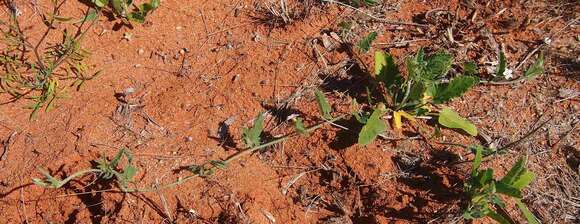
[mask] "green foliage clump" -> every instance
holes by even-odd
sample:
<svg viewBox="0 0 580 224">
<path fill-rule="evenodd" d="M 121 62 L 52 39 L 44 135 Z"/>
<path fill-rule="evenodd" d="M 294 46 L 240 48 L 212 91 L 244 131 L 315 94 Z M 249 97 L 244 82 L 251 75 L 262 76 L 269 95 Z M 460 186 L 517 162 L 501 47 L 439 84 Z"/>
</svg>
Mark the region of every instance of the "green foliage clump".
<svg viewBox="0 0 580 224">
<path fill-rule="evenodd" d="M 112 160 L 102 158 L 96 161 L 97 166 L 93 169 L 82 170 L 75 173 L 62 180 L 60 180 L 54 177 L 47 171 L 43 169 L 39 169 L 44 176 L 44 179 L 33 178 L 33 183 L 38 186 L 53 188 L 60 188 L 73 179 L 89 173 L 94 173 L 98 175 L 98 177 L 107 180 L 114 178 L 121 189 L 128 190 L 128 185 L 136 174 L 137 170 L 132 163 L 133 158 L 130 152 L 127 149 L 123 148 L 117 152 L 117 153 Z M 119 163 L 124 156 L 127 160 L 127 164 L 122 168 L 119 167 Z"/>
<path fill-rule="evenodd" d="M 509 217 L 506 217 L 495 211 L 494 206 L 498 206 L 502 208 L 506 207 L 506 204 L 500 195 L 505 196 L 514 200 L 528 222 L 535 224 L 539 222 L 522 201 L 522 190 L 526 187 L 536 178 L 534 173 L 526 169 L 526 158 L 522 157 L 516 162 L 506 175 L 499 180 L 494 179 L 494 170 L 490 168 L 484 169 L 480 169 L 483 157 L 483 147 L 479 146 L 473 146 L 472 148 L 475 152 L 475 158 L 473 162 L 471 176 L 469 180 L 465 185 L 465 189 L 470 199 L 469 204 L 462 215 L 466 219 L 473 219 L 482 218 L 487 216 L 502 224 L 509 224 Z"/>
<path fill-rule="evenodd" d="M 100 72 L 89 75 L 90 67 L 83 62 L 90 56 L 90 52 L 84 49 L 81 45 L 84 36 L 94 25 L 98 16 L 98 12 L 94 10 L 88 10 L 83 18 L 78 20 L 61 15 L 62 2 L 53 1 L 53 11 L 45 13 L 42 17 L 47 27 L 43 34 L 37 42 L 32 43 L 22 29 L 16 12 L 12 12 L 8 21 L 0 21 L 0 42 L 7 47 L 0 51 L 0 93 L 4 92 L 12 96 L 12 101 L 27 99 L 34 101 L 28 108 L 32 109 L 29 119 L 34 119 L 36 115 L 43 107 L 45 111 L 52 109 L 57 99 L 65 97 L 66 86 L 62 85 L 61 80 L 73 80 L 70 86 L 79 90 L 85 82 L 96 77 Z M 47 44 L 47 38 L 51 32 L 62 32 L 62 42 L 54 44 Z M 73 25 L 78 29 L 73 33 L 66 30 L 55 30 L 56 24 Z"/>
<path fill-rule="evenodd" d="M 159 7 L 160 3 L 160 0 L 152 0 L 148 3 L 144 3 L 139 5 L 133 3 L 133 0 L 92 0 L 96 7 L 101 9 L 103 8 L 107 8 L 113 12 L 116 15 L 123 19 L 128 21 L 132 21 L 140 23 L 144 23 L 147 15 Z M 133 5 L 133 9 L 129 8 Z"/>
<path fill-rule="evenodd" d="M 474 75 L 476 70 L 473 63 L 465 63 L 464 68 L 464 73 L 449 80 L 445 79 L 453 64 L 453 57 L 449 54 L 441 51 L 427 57 L 421 48 L 414 56 L 407 58 L 406 63 L 407 76 L 403 76 L 393 58 L 390 54 L 379 51 L 375 52 L 375 56 L 373 77 L 375 82 L 376 92 L 382 93 L 382 96 L 376 97 L 383 101 L 376 107 L 370 116 L 375 116 L 371 120 L 368 113 L 361 115 L 357 110 L 354 114 L 360 122 L 364 124 L 363 128 L 359 135 L 359 144 L 366 145 L 376 138 L 386 127 L 380 117 L 377 117 L 377 110 L 382 111 L 381 116 L 392 112 L 393 126 L 398 129 L 402 127 L 402 118 L 413 121 L 416 116 L 430 115 L 438 118 L 439 124 L 447 128 L 460 129 L 473 136 L 477 136 L 477 128 L 468 120 L 461 117 L 451 109 L 445 108 L 438 112 L 434 106 L 448 102 L 455 98 L 460 96 L 479 83 L 479 79 Z M 379 107 L 385 108 L 379 110 Z"/>
</svg>

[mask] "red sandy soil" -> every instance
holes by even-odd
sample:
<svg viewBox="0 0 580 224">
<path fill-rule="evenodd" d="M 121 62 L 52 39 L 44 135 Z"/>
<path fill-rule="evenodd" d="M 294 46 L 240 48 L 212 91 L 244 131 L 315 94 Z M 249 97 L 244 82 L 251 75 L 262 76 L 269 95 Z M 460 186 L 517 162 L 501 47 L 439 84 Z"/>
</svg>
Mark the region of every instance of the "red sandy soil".
<svg viewBox="0 0 580 224">
<path fill-rule="evenodd" d="M 473 122 L 499 146 L 519 139 L 543 120 L 551 119 L 541 132 L 524 143 L 484 164 L 503 175 L 521 154 L 529 154 L 529 168 L 539 176 L 526 193 L 525 203 L 545 223 L 575 223 L 580 215 L 578 180 L 578 98 L 562 100 L 560 89 L 580 90 L 578 66 L 578 25 L 568 23 L 578 17 L 580 7 L 573 1 L 385 1 L 384 6 L 363 9 L 369 13 L 394 20 L 422 23 L 428 27 L 396 25 L 373 21 L 363 14 L 335 4 L 322 4 L 317 1 L 288 1 L 290 6 L 305 14 L 288 24 L 256 22 L 263 13 L 255 7 L 263 1 L 237 0 L 191 1 L 166 0 L 143 23 L 114 30 L 115 22 L 102 17 L 82 45 L 93 53 L 88 62 L 102 72 L 98 78 L 88 82 L 80 91 L 68 90 L 68 97 L 60 100 L 52 111 L 39 113 L 35 121 L 28 120 L 30 101 L 22 100 L 0 106 L 0 136 L 5 154 L 0 162 L 0 223 L 251 223 L 381 223 L 446 223 L 457 221 L 466 202 L 462 187 L 469 173 L 470 164 L 449 165 L 461 157 L 471 157 L 464 149 L 433 143 L 439 141 L 469 144 L 483 141 L 445 129 L 437 140 L 407 139 L 418 134 L 432 136 L 434 128 L 421 120 L 417 125 L 406 125 L 403 131 L 389 131 L 388 135 L 406 140 L 378 140 L 366 147 L 356 145 L 356 131 L 327 126 L 306 137 L 298 137 L 243 158 L 207 178 L 197 178 L 173 188 L 147 193 L 79 193 L 110 189 L 114 184 L 88 176 L 74 181 L 60 189 L 45 189 L 32 184 L 30 179 L 42 177 L 36 167 L 44 167 L 59 178 L 92 166 L 91 161 L 106 156 L 110 158 L 123 146 L 133 153 L 138 172 L 135 182 L 141 189 L 172 182 L 189 173 L 183 167 L 215 159 L 223 159 L 242 148 L 241 132 L 260 111 L 272 110 L 265 127 L 272 137 L 292 131 L 291 123 L 277 121 L 274 115 L 284 117 L 292 113 L 300 113 L 309 125 L 320 122 L 312 91 L 317 85 L 326 92 L 336 112 L 348 112 L 351 98 L 364 98 L 364 64 L 372 66 L 372 54 L 351 55 L 348 50 L 324 48 L 321 36 L 339 31 L 338 22 L 354 20 L 351 45 L 373 30 L 380 34 L 372 50 L 389 50 L 400 60 L 424 46 L 430 53 L 443 48 L 454 54 L 458 61 L 474 60 L 481 64 L 496 58 L 481 30 L 486 28 L 505 49 L 510 66 L 514 67 L 547 37 L 551 38 L 550 46 L 545 47 L 547 75 L 515 85 L 480 85 L 449 105 Z M 20 18 L 32 39 L 38 39 L 44 27 L 34 9 L 48 11 L 48 2 L 15 1 L 23 14 Z M 124 97 L 133 107 L 131 115 L 123 116 L 116 113 L 122 105 L 117 97 L 130 87 L 136 91 Z M 86 6 L 76 1 L 67 1 L 66 13 L 78 17 Z M 230 141 L 219 140 L 220 123 L 230 120 Z M 404 46 L 380 45 L 404 40 L 425 39 Z M 523 221 L 517 210 L 510 205 L 508 211 L 516 220 Z M 456 43 L 449 42 L 446 31 L 453 26 Z M 356 130 L 354 120 L 338 123 Z M 291 110 L 277 110 L 276 105 L 286 103 Z M 10 98 L 1 94 L 2 103 Z"/>
</svg>

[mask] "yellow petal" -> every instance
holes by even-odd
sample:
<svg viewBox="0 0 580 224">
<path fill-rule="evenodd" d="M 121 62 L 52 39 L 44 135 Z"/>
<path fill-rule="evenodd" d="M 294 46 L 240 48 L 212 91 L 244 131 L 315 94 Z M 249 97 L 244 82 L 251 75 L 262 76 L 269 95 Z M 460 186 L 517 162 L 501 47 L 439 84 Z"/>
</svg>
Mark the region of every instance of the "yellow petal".
<svg viewBox="0 0 580 224">
<path fill-rule="evenodd" d="M 415 120 L 413 116 L 404 111 L 399 111 L 400 115 L 409 120 L 415 122 Z"/>
<path fill-rule="evenodd" d="M 402 127 L 401 115 L 399 111 L 394 111 L 393 114 L 393 119 L 394 127 L 397 129 L 401 129 Z"/>
<path fill-rule="evenodd" d="M 413 116 L 404 111 L 401 110 L 393 112 L 393 119 L 394 127 L 397 129 L 401 129 L 402 127 L 402 117 L 403 117 L 408 120 L 415 122 L 415 120 Z"/>
</svg>

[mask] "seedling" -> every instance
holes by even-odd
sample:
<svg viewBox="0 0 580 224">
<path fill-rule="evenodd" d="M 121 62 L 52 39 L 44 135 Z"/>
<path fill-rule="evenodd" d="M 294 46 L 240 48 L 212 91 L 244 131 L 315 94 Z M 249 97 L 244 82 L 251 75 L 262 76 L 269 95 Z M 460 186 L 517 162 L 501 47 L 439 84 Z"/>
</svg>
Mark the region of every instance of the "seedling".
<svg viewBox="0 0 580 224">
<path fill-rule="evenodd" d="M 361 51 L 365 53 L 369 51 L 371 47 L 372 42 L 376 39 L 378 35 L 377 32 L 371 32 L 371 33 L 362 39 L 357 45 L 357 46 Z"/>
<path fill-rule="evenodd" d="M 152 0 L 148 3 L 144 3 L 139 5 L 133 3 L 133 0 L 91 0 L 98 9 L 106 8 L 122 19 L 129 22 L 133 21 L 139 23 L 144 23 L 147 16 L 149 14 L 153 11 L 158 8 L 160 4 L 160 0 Z"/>
<path fill-rule="evenodd" d="M 59 84 L 63 80 L 74 80 L 70 86 L 80 89 L 84 82 L 94 78 L 99 74 L 87 75 L 89 68 L 83 61 L 91 54 L 82 48 L 80 44 L 85 35 L 94 25 L 100 12 L 92 9 L 87 11 L 84 18 L 77 21 L 61 15 L 59 10 L 64 3 L 54 0 L 52 12 L 43 15 L 44 22 L 47 26 L 46 30 L 37 43 L 31 43 L 23 31 L 18 20 L 16 10 L 12 10 L 9 21 L 0 21 L 1 43 L 7 46 L 0 53 L 0 61 L 3 68 L 0 74 L 0 86 L 3 92 L 10 94 L 14 101 L 24 98 L 34 101 L 29 107 L 32 111 L 29 119 L 34 118 L 38 111 L 43 108 L 46 112 L 53 107 L 56 100 L 64 97 L 65 87 Z M 46 44 L 47 36 L 54 31 L 57 23 L 73 23 L 77 28 L 76 33 L 71 33 L 66 30 L 62 31 L 62 42 L 54 44 Z"/>
<path fill-rule="evenodd" d="M 539 222 L 522 201 L 522 190 L 530 184 L 534 180 L 535 174 L 526 169 L 526 157 L 520 158 L 503 178 L 496 180 L 493 175 L 494 170 L 490 168 L 486 169 L 480 169 L 483 157 L 483 146 L 473 146 L 472 148 L 475 152 L 475 158 L 473 162 L 472 170 L 470 179 L 465 185 L 465 190 L 469 197 L 470 201 L 468 206 L 463 213 L 464 219 L 476 219 L 486 217 L 486 216 L 502 224 L 509 224 L 510 217 L 506 217 L 500 213 L 496 212 L 495 205 L 505 209 L 506 204 L 500 195 L 513 199 L 522 212 L 528 223 L 539 224 Z"/>
<path fill-rule="evenodd" d="M 477 136 L 477 129 L 473 124 L 449 108 L 438 109 L 434 106 L 442 104 L 462 95 L 468 90 L 479 82 L 478 78 L 473 76 L 475 69 L 473 63 L 466 63 L 463 67 L 464 74 L 448 80 L 444 80 L 453 63 L 453 57 L 445 52 L 439 52 L 427 57 L 421 48 L 415 56 L 409 57 L 406 61 L 407 76 L 402 76 L 392 55 L 379 51 L 375 53 L 375 66 L 373 75 L 376 92 L 382 93 L 380 97 L 373 97 L 369 89 L 369 105 L 377 98 L 381 102 L 375 106 L 372 113 L 361 113 L 357 104 L 354 108 L 353 113 L 357 120 L 364 125 L 359 135 L 359 144 L 366 145 L 373 141 L 386 127 L 382 120 L 383 115 L 392 114 L 393 127 L 399 130 L 402 126 L 402 117 L 413 122 L 416 116 L 430 115 L 437 118 L 438 123 L 447 128 L 460 129 L 473 136 Z"/>
<path fill-rule="evenodd" d="M 61 180 L 53 176 L 47 171 L 43 169 L 38 170 L 44 177 L 43 179 L 33 178 L 33 182 L 36 186 L 51 188 L 60 188 L 72 180 L 83 176 L 87 174 L 95 174 L 99 177 L 107 180 L 114 179 L 119 187 L 119 192 L 151 192 L 173 187 L 184 183 L 196 177 L 204 177 L 212 175 L 219 169 L 226 169 L 228 164 L 244 156 L 273 145 L 281 143 L 299 135 L 306 135 L 322 127 L 326 124 L 334 122 L 343 118 L 343 116 L 336 117 L 306 128 L 299 117 L 294 117 L 295 130 L 287 134 L 264 143 L 261 137 L 264 127 L 264 121 L 266 113 L 259 113 L 255 119 L 252 127 L 243 129 L 243 138 L 246 148 L 234 154 L 223 160 L 211 160 L 200 165 L 189 165 L 188 170 L 193 174 L 180 178 L 174 182 L 165 185 L 142 189 L 128 187 L 136 173 L 137 169 L 132 164 L 132 156 L 129 150 L 122 148 L 111 161 L 104 158 L 96 161 L 97 165 L 95 168 L 82 170 L 75 173 Z M 124 167 L 120 167 L 120 161 L 123 157 L 128 160 Z M 111 191 L 115 191 L 115 189 L 108 189 L 100 192 Z M 326 106 L 330 107 L 327 101 Z"/>
<path fill-rule="evenodd" d="M 243 131 L 243 140 L 245 145 L 249 148 L 257 146 L 261 144 L 261 140 L 260 137 L 262 133 L 265 115 L 264 113 L 260 113 L 254 121 L 254 123 L 253 127 L 249 128 L 244 128 Z"/>
<path fill-rule="evenodd" d="M 60 188 L 75 178 L 83 176 L 91 173 L 95 174 L 100 178 L 107 180 L 114 178 L 120 188 L 123 190 L 129 189 L 128 185 L 136 174 L 137 170 L 132 164 L 132 155 L 128 150 L 124 148 L 118 151 L 118 152 L 112 160 L 107 160 L 105 157 L 96 161 L 97 165 L 95 168 L 91 169 L 82 170 L 75 173 L 62 180 L 60 180 L 54 177 L 46 170 L 39 168 L 39 171 L 44 175 L 44 179 L 33 178 L 33 183 L 38 186 L 52 188 Z M 127 160 L 127 164 L 122 168 L 119 167 L 119 163 L 124 156 Z"/>
<path fill-rule="evenodd" d="M 494 75 L 496 79 L 487 83 L 496 84 L 509 84 L 518 83 L 527 80 L 531 80 L 540 75 L 544 73 L 544 56 L 543 52 L 540 52 L 535 62 L 527 68 L 523 75 L 518 78 L 513 79 L 513 71 L 507 68 L 507 60 L 505 56 L 504 52 L 500 52 L 498 66 Z"/>
</svg>

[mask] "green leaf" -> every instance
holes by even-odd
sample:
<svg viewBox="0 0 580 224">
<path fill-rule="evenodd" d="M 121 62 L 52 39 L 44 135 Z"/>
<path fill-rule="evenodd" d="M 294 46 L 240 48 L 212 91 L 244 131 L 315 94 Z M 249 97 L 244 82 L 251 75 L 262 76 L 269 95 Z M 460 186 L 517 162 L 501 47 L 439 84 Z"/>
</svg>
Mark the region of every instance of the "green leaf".
<svg viewBox="0 0 580 224">
<path fill-rule="evenodd" d="M 415 57 L 415 61 L 419 63 L 420 64 L 421 64 L 425 63 L 424 58 L 425 60 L 425 56 L 424 49 L 422 48 L 420 48 L 416 54 Z"/>
<path fill-rule="evenodd" d="M 479 173 L 479 176 L 477 177 L 479 184 L 483 186 L 484 185 L 489 184 L 487 183 L 492 182 L 493 178 L 493 169 L 489 168 L 484 170 L 482 171 L 484 172 Z"/>
<path fill-rule="evenodd" d="M 361 51 L 365 53 L 369 51 L 371 47 L 372 42 L 376 39 L 378 35 L 377 32 L 372 32 L 360 41 L 359 42 L 357 46 L 361 49 Z"/>
<path fill-rule="evenodd" d="M 407 83 L 412 85 L 409 92 L 408 96 L 406 100 L 406 103 L 420 103 L 424 96 L 424 94 L 427 88 L 423 82 L 407 82 Z M 399 96 L 403 96 L 406 94 L 399 94 Z"/>
<path fill-rule="evenodd" d="M 439 114 L 438 123 L 448 128 L 465 130 L 464 131 L 473 136 L 477 136 L 478 132 L 476 126 L 473 124 L 468 120 L 462 117 L 454 111 L 448 108 L 444 108 Z"/>
<path fill-rule="evenodd" d="M 376 139 L 377 136 L 382 133 L 387 129 L 387 123 L 380 118 L 385 112 L 380 106 L 376 108 L 368 119 L 366 123 L 362 128 L 359 134 L 358 140 L 358 144 L 363 145 L 367 145 Z"/>
<path fill-rule="evenodd" d="M 125 148 L 121 148 L 117 153 L 115 156 L 109 163 L 110 168 L 114 169 L 115 168 L 117 167 L 118 163 L 125 152 Z"/>
<path fill-rule="evenodd" d="M 526 157 L 521 157 L 512 167 L 508 172 L 500 181 L 501 182 L 507 185 L 512 185 L 519 177 L 525 170 Z"/>
<path fill-rule="evenodd" d="M 261 144 L 260 136 L 261 136 L 263 130 L 263 126 L 265 117 L 265 113 L 259 113 L 255 120 L 254 119 L 254 124 L 252 128 L 248 129 L 249 128 L 244 128 L 243 131 L 243 140 L 246 146 L 250 148 L 253 147 L 257 146 Z"/>
<path fill-rule="evenodd" d="M 472 176 L 476 176 L 475 175 L 480 166 L 482 162 L 483 155 L 482 154 L 483 148 L 481 145 L 477 145 L 477 147 L 475 147 L 475 157 L 473 161 L 472 168 Z"/>
<path fill-rule="evenodd" d="M 472 61 L 464 63 L 463 67 L 463 71 L 464 75 L 473 76 L 477 75 L 478 73 L 478 71 L 476 63 Z"/>
<path fill-rule="evenodd" d="M 152 9 L 154 9 L 158 8 L 160 4 L 160 0 L 151 0 L 150 4 Z"/>
<path fill-rule="evenodd" d="M 299 134 L 303 135 L 307 134 L 307 132 L 302 120 L 300 117 L 298 117 L 294 119 L 294 125 L 296 130 Z"/>
<path fill-rule="evenodd" d="M 518 207 L 522 212 L 528 223 L 529 224 L 540 224 L 539 220 L 536 217 L 521 200 L 515 200 Z"/>
<path fill-rule="evenodd" d="M 507 63 L 505 55 L 503 51 L 501 51 L 499 57 L 499 65 L 496 72 L 496 76 L 499 77 L 504 77 L 504 73 L 507 67 Z"/>
<path fill-rule="evenodd" d="M 539 75 L 543 74 L 544 72 L 544 57 L 543 52 L 541 52 L 534 64 L 529 67 L 524 74 L 525 77 L 530 80 L 534 78 Z"/>
<path fill-rule="evenodd" d="M 426 64 L 424 61 L 424 52 L 422 48 L 420 48 L 415 56 L 407 58 L 406 63 L 407 70 L 408 76 L 409 77 L 414 80 L 421 80 L 423 75 Z"/>
<path fill-rule="evenodd" d="M 74 23 L 81 23 L 95 20 L 96 18 L 97 20 L 98 15 L 96 10 L 92 9 L 90 9 L 84 18 L 79 20 L 76 22 Z"/>
<path fill-rule="evenodd" d="M 454 98 L 462 95 L 466 92 L 472 87 L 479 83 L 479 79 L 477 77 L 469 76 L 460 76 L 453 79 L 447 84 L 438 86 L 433 96 L 433 103 L 438 104 L 444 103 L 449 101 Z"/>
<path fill-rule="evenodd" d="M 535 174 L 532 172 L 525 170 L 523 172 L 511 186 L 517 189 L 521 190 L 529 185 L 535 178 Z"/>
<path fill-rule="evenodd" d="M 517 198 L 521 198 L 522 196 L 521 191 L 517 189 L 510 185 L 508 185 L 502 182 L 496 182 L 496 191 L 499 193 L 512 197 Z"/>
<path fill-rule="evenodd" d="M 358 122 L 362 124 L 366 124 L 368 120 L 369 116 L 368 114 L 362 114 L 361 116 L 361 114 L 357 112 L 353 112 L 352 114 Z"/>
<path fill-rule="evenodd" d="M 487 156 L 497 152 L 498 151 L 494 148 L 482 147 L 484 146 L 478 145 L 470 145 L 468 148 L 471 152 L 475 154 L 476 152 L 476 150 L 481 150 L 483 156 Z"/>
<path fill-rule="evenodd" d="M 33 184 L 38 186 L 41 187 L 45 187 L 43 188 L 49 187 L 49 184 L 44 181 L 44 180 L 36 178 L 32 178 L 32 180 Z"/>
<path fill-rule="evenodd" d="M 215 167 L 219 168 L 220 169 L 225 169 L 227 164 L 224 161 L 220 160 L 211 160 L 210 163 L 212 165 Z"/>
<path fill-rule="evenodd" d="M 108 5 L 109 1 L 110 0 L 95 0 L 91 1 L 99 8 L 102 8 Z"/>
<path fill-rule="evenodd" d="M 38 179 L 34 178 L 33 181 L 33 183 L 39 186 L 44 187 L 60 188 L 63 184 L 61 181 L 53 177 L 47 170 L 40 168 L 38 168 L 39 172 L 44 175 L 45 179 L 45 180 Z"/>
<path fill-rule="evenodd" d="M 137 171 L 137 169 L 132 165 L 130 164 L 126 166 L 125 167 L 122 174 L 123 181 L 128 182 L 132 180 L 135 175 Z"/>
<path fill-rule="evenodd" d="M 491 211 L 493 212 L 488 213 L 487 215 L 492 219 L 501 224 L 510 224 L 510 222 L 506 218 L 501 215 L 497 214 L 498 213 Z"/>
<path fill-rule="evenodd" d="M 390 56 L 389 54 L 382 51 L 375 51 L 374 60 L 374 75 L 377 76 L 380 74 L 383 69 L 387 64 L 387 57 L 391 57 Z"/>
<path fill-rule="evenodd" d="M 493 194 L 491 197 L 491 201 L 495 204 L 503 208 L 504 207 L 506 207 L 506 205 L 504 201 L 496 194 Z"/>
<path fill-rule="evenodd" d="M 322 117 L 326 119 L 332 119 L 331 113 L 332 109 L 325 96 L 321 91 L 317 89 L 315 92 L 316 99 L 319 107 L 320 112 Z"/>
<path fill-rule="evenodd" d="M 436 53 L 428 58 L 425 72 L 422 79 L 434 81 L 446 75 L 451 68 L 453 61 L 453 56 L 445 52 L 440 51 Z"/>
<path fill-rule="evenodd" d="M 475 219 L 474 215 L 472 213 L 474 212 L 470 210 L 465 210 L 462 215 L 463 218 L 468 220 L 473 219 Z"/>
<path fill-rule="evenodd" d="M 126 2 L 125 4 L 124 0 L 112 0 L 112 5 L 115 12 L 116 13 L 122 16 L 125 16 L 126 12 Z"/>
<path fill-rule="evenodd" d="M 135 22 L 140 23 L 144 23 L 145 21 L 145 15 L 141 12 L 132 12 L 127 16 L 127 20 L 128 19 Z"/>
<path fill-rule="evenodd" d="M 353 99 L 351 107 L 351 113 L 359 123 L 364 124 L 366 124 L 367 121 L 369 116 L 368 114 L 363 112 L 363 114 L 361 114 L 360 109 L 360 107 L 356 99 Z"/>
<path fill-rule="evenodd" d="M 378 50 L 375 54 L 375 67 L 374 74 L 377 80 L 384 83 L 386 88 L 391 91 L 393 87 L 400 84 L 402 80 L 399 70 L 395 62 L 393 57 L 389 54 Z"/>
</svg>

